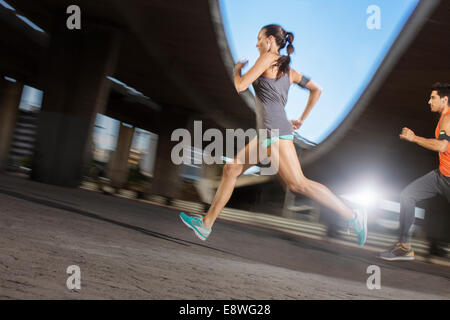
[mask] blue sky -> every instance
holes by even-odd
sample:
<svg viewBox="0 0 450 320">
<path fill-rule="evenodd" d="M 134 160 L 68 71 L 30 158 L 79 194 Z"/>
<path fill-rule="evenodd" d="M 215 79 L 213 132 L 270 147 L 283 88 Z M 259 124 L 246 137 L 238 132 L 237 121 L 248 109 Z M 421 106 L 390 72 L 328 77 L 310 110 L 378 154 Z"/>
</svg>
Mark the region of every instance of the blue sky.
<svg viewBox="0 0 450 320">
<path fill-rule="evenodd" d="M 266 0 L 219 0 L 228 41 L 235 61 L 245 57 L 249 57 L 249 64 L 244 73 L 254 64 L 259 55 L 256 45 L 258 31 L 265 25 L 272 23 L 280 24 L 287 31 L 293 32 L 295 37 L 293 44 L 295 48 L 291 66 L 296 70 L 310 77 L 323 87 L 323 94 L 307 120 L 297 132 L 303 136 L 317 143 L 323 141 L 344 119 L 366 87 L 408 18 L 418 3 L 418 0 L 286 0 L 279 1 Z M 300 118 L 308 98 L 308 92 L 295 86 L 290 89 L 286 111 L 289 119 Z M 369 30 L 366 23 L 370 15 L 366 11 L 371 4 L 380 7 L 381 29 Z M 285 48 L 280 54 L 286 54 Z"/>
</svg>

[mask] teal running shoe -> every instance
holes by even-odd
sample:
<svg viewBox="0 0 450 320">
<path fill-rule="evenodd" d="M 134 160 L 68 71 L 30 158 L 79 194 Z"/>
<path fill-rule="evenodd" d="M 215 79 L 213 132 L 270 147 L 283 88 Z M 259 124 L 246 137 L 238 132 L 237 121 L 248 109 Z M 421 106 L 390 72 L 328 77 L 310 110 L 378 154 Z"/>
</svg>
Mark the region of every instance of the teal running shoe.
<svg viewBox="0 0 450 320">
<path fill-rule="evenodd" d="M 206 228 L 203 224 L 201 216 L 198 215 L 194 216 L 190 216 L 186 214 L 182 211 L 180 214 L 181 221 L 182 220 L 185 225 L 193 230 L 197 236 L 199 238 L 204 241 L 207 239 L 210 234 L 212 229 L 210 228 Z"/>
<path fill-rule="evenodd" d="M 358 241 L 360 246 L 364 245 L 367 239 L 367 214 L 366 209 L 363 208 L 359 209 L 354 209 L 355 216 L 353 219 L 349 220 L 349 226 L 353 227 L 357 235 Z"/>
</svg>

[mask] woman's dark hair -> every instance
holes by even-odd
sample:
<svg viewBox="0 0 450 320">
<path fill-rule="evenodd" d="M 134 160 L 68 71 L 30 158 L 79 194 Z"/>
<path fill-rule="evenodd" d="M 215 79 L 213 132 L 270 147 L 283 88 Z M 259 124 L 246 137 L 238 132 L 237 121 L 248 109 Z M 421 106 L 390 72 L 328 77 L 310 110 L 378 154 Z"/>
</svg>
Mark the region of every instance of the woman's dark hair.
<svg viewBox="0 0 450 320">
<path fill-rule="evenodd" d="M 273 36 L 275 39 L 277 45 L 279 46 L 280 50 L 286 47 L 288 55 L 282 56 L 278 59 L 276 66 L 278 67 L 278 72 L 276 78 L 279 79 L 281 75 L 286 73 L 290 71 L 290 64 L 291 60 L 290 55 L 294 52 L 294 48 L 292 44 L 294 37 L 293 33 L 285 31 L 280 25 L 274 24 L 270 24 L 263 27 L 264 32 L 266 37 Z M 287 42 L 288 43 L 287 48 L 286 46 Z"/>
</svg>

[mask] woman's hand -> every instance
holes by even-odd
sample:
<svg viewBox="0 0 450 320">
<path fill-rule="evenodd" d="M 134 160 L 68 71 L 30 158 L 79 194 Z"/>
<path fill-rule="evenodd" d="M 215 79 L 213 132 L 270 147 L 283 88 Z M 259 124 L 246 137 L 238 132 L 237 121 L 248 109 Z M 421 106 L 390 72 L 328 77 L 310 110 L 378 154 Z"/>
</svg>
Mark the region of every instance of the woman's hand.
<svg viewBox="0 0 450 320">
<path fill-rule="evenodd" d="M 301 119 L 297 120 L 291 120 L 291 123 L 293 127 L 294 131 L 300 128 L 300 127 L 303 123 L 303 120 L 299 120 Z"/>
<path fill-rule="evenodd" d="M 242 60 L 238 62 L 237 62 L 234 69 L 236 71 L 234 72 L 239 71 L 247 64 L 248 64 L 248 60 Z"/>
</svg>

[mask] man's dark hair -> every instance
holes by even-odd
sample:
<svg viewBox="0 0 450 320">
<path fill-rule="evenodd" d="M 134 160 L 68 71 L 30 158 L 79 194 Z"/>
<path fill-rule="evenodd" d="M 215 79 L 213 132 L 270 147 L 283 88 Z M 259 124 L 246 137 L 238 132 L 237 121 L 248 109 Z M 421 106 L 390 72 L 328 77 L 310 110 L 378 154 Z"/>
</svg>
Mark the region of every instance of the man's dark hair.
<svg viewBox="0 0 450 320">
<path fill-rule="evenodd" d="M 448 83 L 441 83 L 437 82 L 432 86 L 432 90 L 436 90 L 438 95 L 442 98 L 446 96 L 447 96 L 450 102 L 450 84 Z"/>
</svg>

